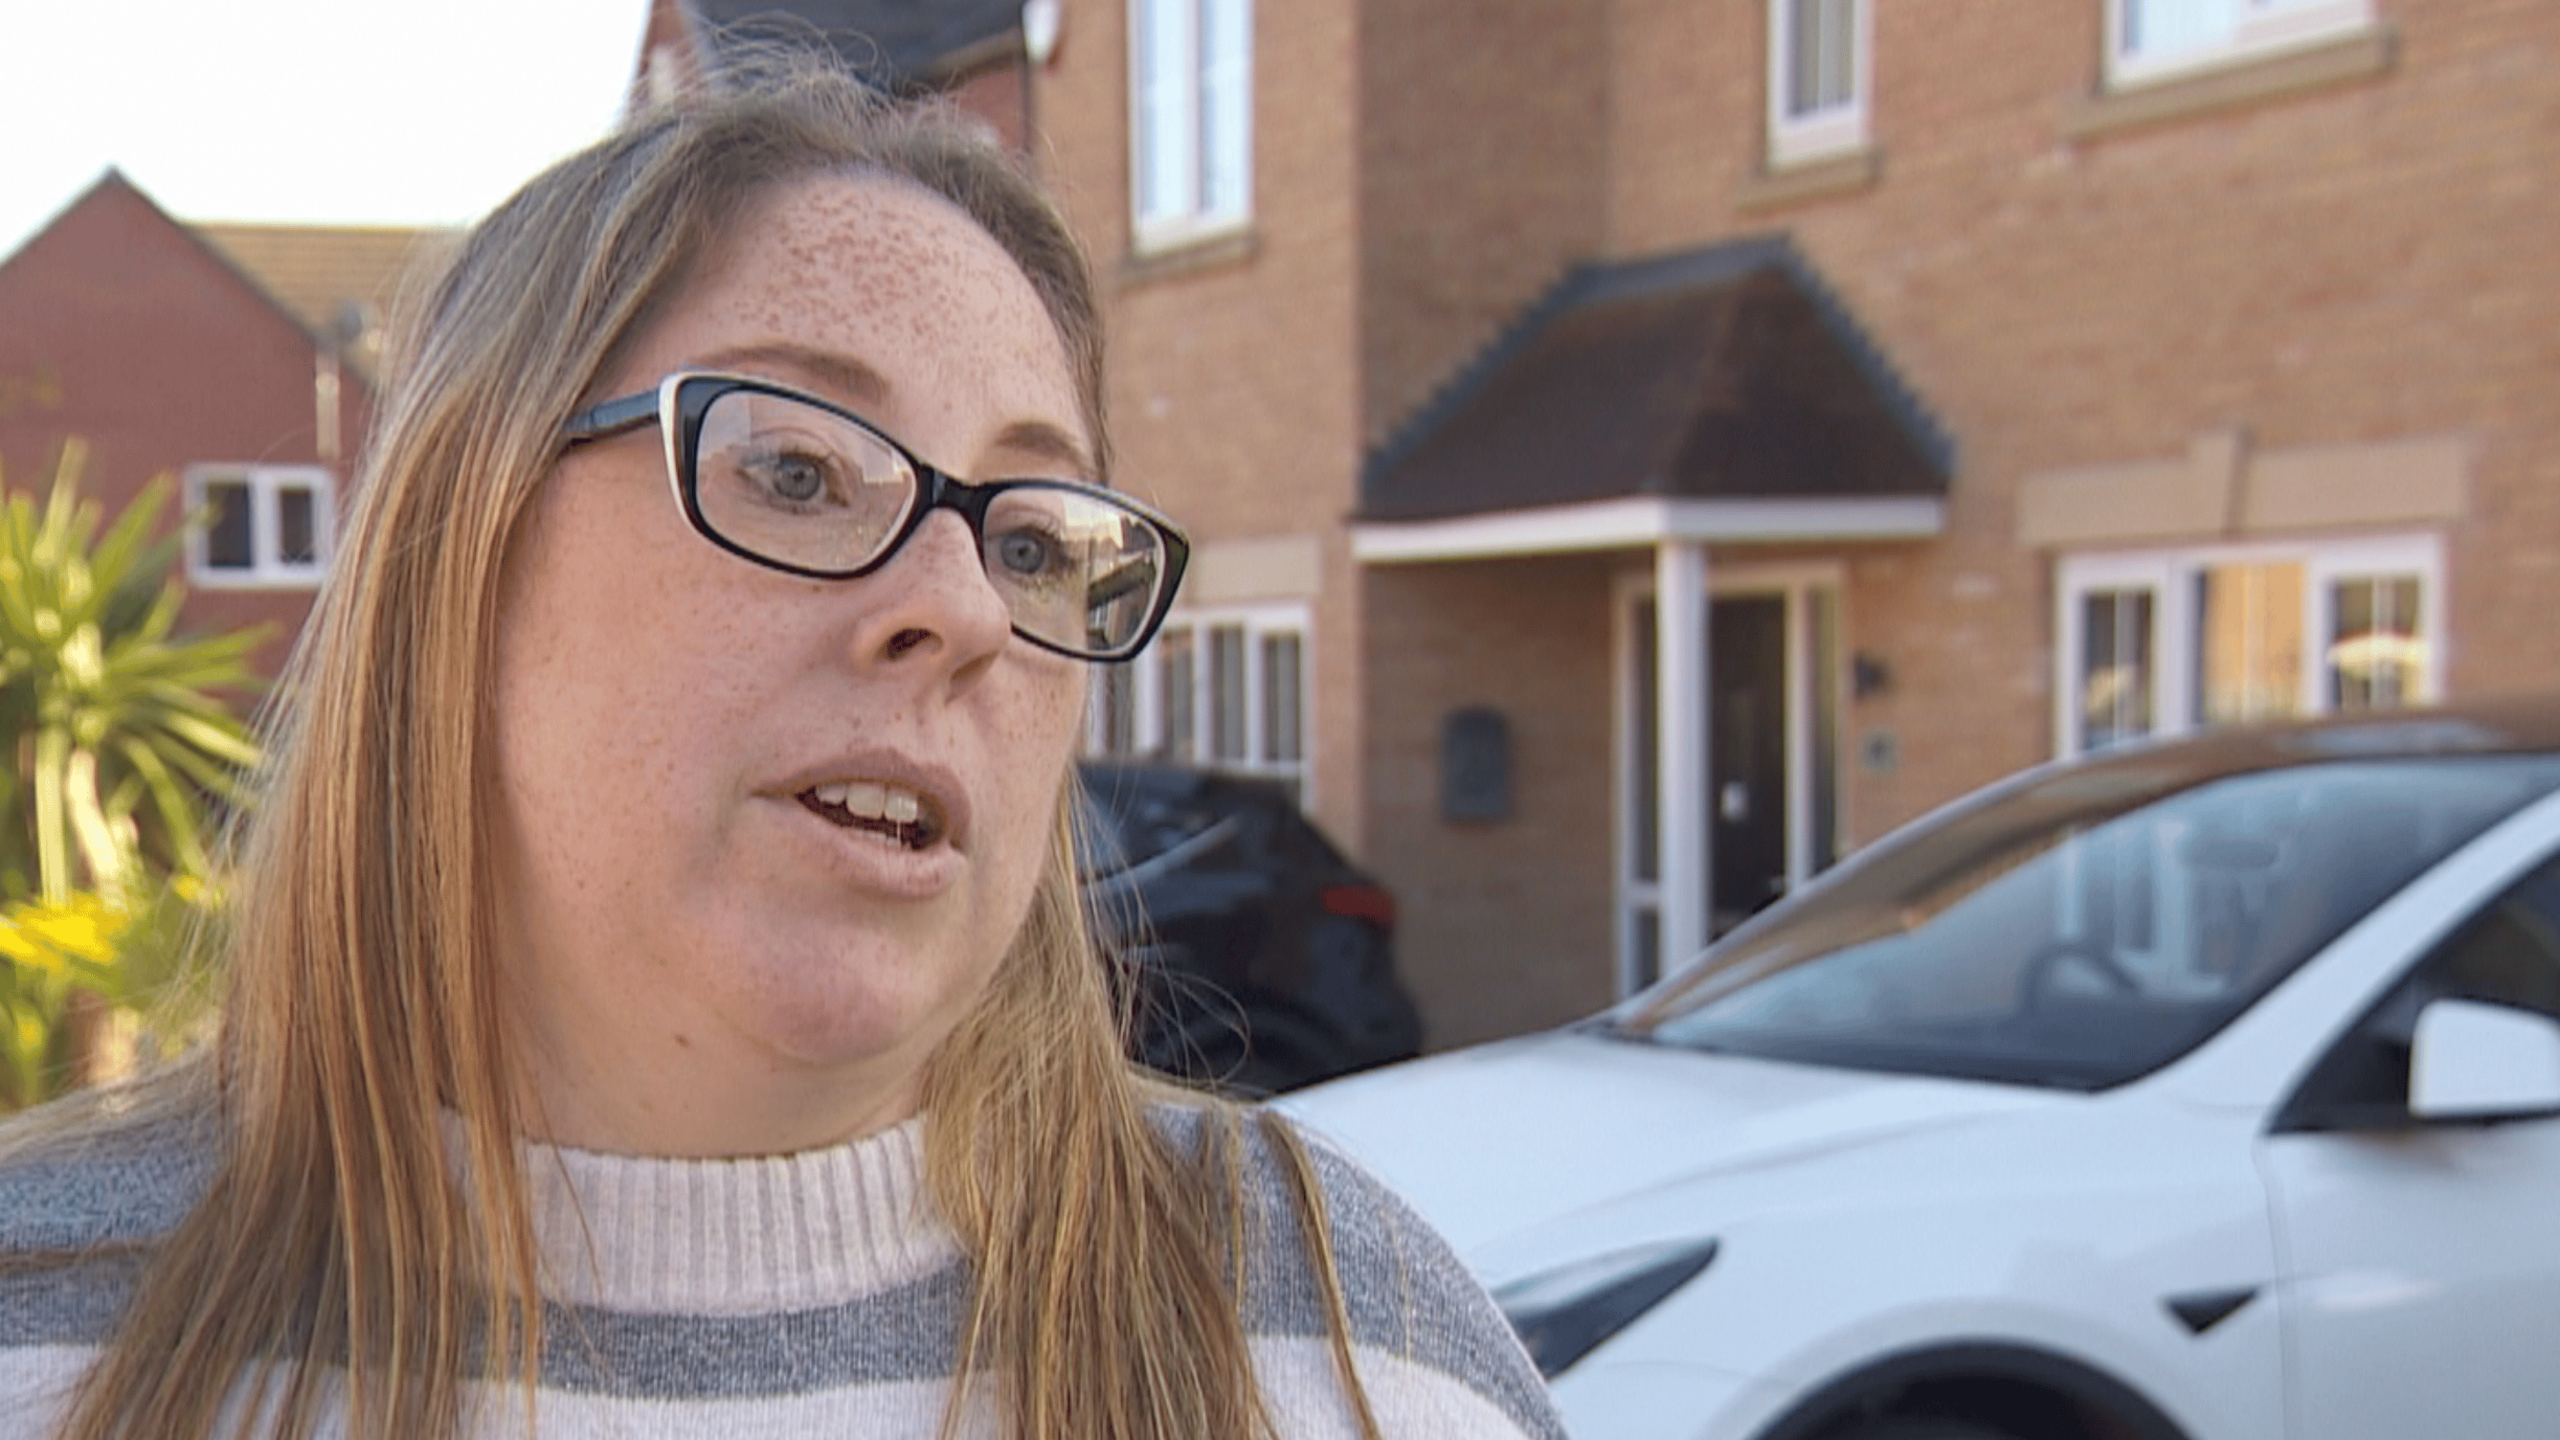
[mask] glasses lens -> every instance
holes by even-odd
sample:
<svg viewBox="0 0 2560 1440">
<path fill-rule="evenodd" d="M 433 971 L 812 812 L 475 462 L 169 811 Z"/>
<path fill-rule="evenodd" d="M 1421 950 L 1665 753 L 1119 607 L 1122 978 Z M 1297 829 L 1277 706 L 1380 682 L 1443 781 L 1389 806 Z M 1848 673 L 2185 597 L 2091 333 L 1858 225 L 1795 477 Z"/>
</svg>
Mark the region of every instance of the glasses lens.
<svg viewBox="0 0 2560 1440">
<path fill-rule="evenodd" d="M 916 479 L 905 459 L 885 441 L 857 424 L 789 396 L 732 388 L 717 395 L 704 412 L 696 444 L 694 498 L 703 522 L 721 539 L 756 556 L 803 570 L 850 572 L 871 562 L 901 527 L 918 494 Z"/>
<path fill-rule="evenodd" d="M 1105 497 L 1065 487 L 1028 483 L 1008 488 L 994 498 L 982 527 L 986 572 L 1006 601 L 1019 631 L 1077 654 L 1109 656 L 1125 650 L 1143 631 L 1157 604 L 1165 573 L 1165 544 L 1153 522 Z"/>
</svg>

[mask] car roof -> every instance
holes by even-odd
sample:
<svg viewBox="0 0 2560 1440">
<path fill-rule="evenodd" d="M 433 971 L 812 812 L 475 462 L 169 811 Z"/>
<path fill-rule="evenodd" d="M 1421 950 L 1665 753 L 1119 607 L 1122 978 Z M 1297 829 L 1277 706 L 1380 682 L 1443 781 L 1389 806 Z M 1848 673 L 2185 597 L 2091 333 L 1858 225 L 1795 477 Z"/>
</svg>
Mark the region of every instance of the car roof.
<svg viewBox="0 0 2560 1440">
<path fill-rule="evenodd" d="M 2295 765 L 2335 761 L 2560 752 L 2560 694 L 2499 697 L 2423 709 L 2335 716 L 2317 720 L 2225 725 L 2183 737 L 2130 744 L 2069 763 L 2074 774 L 2099 777 L 2113 772 L 2137 773 L 2157 789 L 2178 789 L 2228 776 Z"/>
</svg>

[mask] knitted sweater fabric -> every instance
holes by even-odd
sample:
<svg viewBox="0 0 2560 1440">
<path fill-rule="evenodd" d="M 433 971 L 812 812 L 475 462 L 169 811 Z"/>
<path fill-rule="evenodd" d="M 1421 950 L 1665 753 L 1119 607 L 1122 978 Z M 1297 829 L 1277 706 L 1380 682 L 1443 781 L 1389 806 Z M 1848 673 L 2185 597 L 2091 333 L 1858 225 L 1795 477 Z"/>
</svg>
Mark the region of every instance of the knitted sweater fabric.
<svg viewBox="0 0 2560 1440">
<path fill-rule="evenodd" d="M 533 1426 L 540 1440 L 763 1440 L 823 1436 L 931 1440 L 951 1398 L 971 1280 L 956 1240 L 931 1212 L 923 1190 L 920 1121 L 849 1144 L 777 1159 L 698 1161 L 632 1158 L 530 1146 L 526 1168 L 544 1275 L 545 1333 Z M 124 1131 L 65 1157 L 0 1166 L 0 1440 L 45 1440 L 112 1326 L 139 1270 L 130 1245 L 167 1231 L 201 1194 L 213 1164 L 205 1125 Z M 1356 1368 L 1386 1436 L 1559 1440 L 1565 1435 L 1541 1381 L 1499 1313 L 1443 1242 L 1394 1195 L 1337 1153 L 1313 1147 L 1348 1309 Z M 1358 1434 L 1280 1158 L 1247 1125 L 1244 1318 L 1263 1399 L 1286 1440 L 1329 1440 Z M 527 1434 L 521 1390 L 486 1378 L 471 1385 L 473 1439 Z M 993 1440 L 1007 1431 L 981 1378 L 962 1401 L 961 1434 Z M 7 1256 L 93 1251 L 96 1258 L 29 1268 L 5 1264 Z"/>
</svg>

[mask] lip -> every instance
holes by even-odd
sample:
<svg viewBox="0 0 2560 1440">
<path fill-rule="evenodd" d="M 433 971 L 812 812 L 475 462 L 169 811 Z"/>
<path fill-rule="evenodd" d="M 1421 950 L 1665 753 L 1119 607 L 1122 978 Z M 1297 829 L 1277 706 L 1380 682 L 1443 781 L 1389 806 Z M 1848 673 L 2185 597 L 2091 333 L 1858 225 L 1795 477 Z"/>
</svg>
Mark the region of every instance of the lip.
<svg viewBox="0 0 2560 1440">
<path fill-rule="evenodd" d="M 921 856 L 944 850 L 967 854 L 972 831 L 970 805 L 965 787 L 953 769 L 880 748 L 844 753 L 811 764 L 760 790 L 760 794 L 803 810 L 798 797 L 821 784 L 867 781 L 883 783 L 919 793 L 939 812 L 945 824 L 942 835 Z M 867 837 L 855 837 L 865 844 L 872 844 Z M 814 823 L 828 824 L 812 814 Z"/>
</svg>

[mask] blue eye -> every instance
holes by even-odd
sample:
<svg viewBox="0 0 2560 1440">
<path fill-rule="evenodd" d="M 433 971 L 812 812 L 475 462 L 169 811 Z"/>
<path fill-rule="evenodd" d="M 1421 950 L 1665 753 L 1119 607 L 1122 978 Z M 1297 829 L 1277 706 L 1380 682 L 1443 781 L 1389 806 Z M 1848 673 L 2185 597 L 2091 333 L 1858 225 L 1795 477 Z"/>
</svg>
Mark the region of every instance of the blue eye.
<svg viewBox="0 0 2560 1440">
<path fill-rule="evenodd" d="M 1024 578 L 1040 578 L 1063 567 L 1062 547 L 1055 537 L 1036 529 L 1016 528 L 993 537 L 990 547 L 993 558 L 1007 575 Z"/>
<path fill-rule="evenodd" d="M 742 458 L 738 469 L 759 494 L 794 507 L 809 505 L 822 499 L 829 490 L 830 458 L 802 451 L 781 450 Z"/>
</svg>

